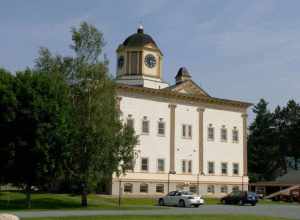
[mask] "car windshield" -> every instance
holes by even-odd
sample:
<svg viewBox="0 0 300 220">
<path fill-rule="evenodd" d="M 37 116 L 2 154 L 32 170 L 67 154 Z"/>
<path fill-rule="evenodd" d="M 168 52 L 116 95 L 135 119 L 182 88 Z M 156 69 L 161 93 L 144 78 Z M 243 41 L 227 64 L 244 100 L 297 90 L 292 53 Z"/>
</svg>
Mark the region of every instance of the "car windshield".
<svg viewBox="0 0 300 220">
<path fill-rule="evenodd" d="M 256 197 L 256 193 L 252 192 L 248 192 L 249 197 L 250 196 L 252 196 Z"/>
<path fill-rule="evenodd" d="M 192 193 L 188 191 L 185 191 L 181 192 L 181 195 L 192 195 Z"/>
</svg>

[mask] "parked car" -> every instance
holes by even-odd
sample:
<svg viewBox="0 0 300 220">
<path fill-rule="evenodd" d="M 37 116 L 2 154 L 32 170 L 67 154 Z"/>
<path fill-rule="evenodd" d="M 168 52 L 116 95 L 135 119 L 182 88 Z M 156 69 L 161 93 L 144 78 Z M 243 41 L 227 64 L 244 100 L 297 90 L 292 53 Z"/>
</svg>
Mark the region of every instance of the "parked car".
<svg viewBox="0 0 300 220">
<path fill-rule="evenodd" d="M 186 207 L 190 207 L 195 206 L 193 207 L 198 207 L 203 204 L 204 204 L 204 200 L 202 199 L 200 195 L 192 195 L 194 194 L 188 191 L 171 191 L 173 192 L 169 192 L 166 196 L 158 198 L 158 204 L 161 206 L 171 206 Z"/>
<path fill-rule="evenodd" d="M 258 197 L 256 193 L 252 192 L 244 191 L 235 191 L 222 198 L 220 199 L 221 203 L 226 204 L 240 204 L 238 205 L 250 204 L 253 206 L 255 206 L 256 205 L 258 201 Z"/>
</svg>

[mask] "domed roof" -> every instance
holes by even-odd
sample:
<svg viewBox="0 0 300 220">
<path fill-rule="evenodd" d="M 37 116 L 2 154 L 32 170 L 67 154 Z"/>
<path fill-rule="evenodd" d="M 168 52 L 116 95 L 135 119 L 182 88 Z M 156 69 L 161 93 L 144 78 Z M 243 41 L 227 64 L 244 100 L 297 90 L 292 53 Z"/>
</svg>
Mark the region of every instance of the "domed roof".
<svg viewBox="0 0 300 220">
<path fill-rule="evenodd" d="M 144 33 L 143 27 L 141 26 L 140 26 L 137 31 L 137 33 L 130 35 L 123 43 L 124 46 L 135 47 L 142 47 L 146 45 L 147 44 L 151 43 L 156 47 L 158 48 L 155 42 L 150 35 Z"/>
</svg>

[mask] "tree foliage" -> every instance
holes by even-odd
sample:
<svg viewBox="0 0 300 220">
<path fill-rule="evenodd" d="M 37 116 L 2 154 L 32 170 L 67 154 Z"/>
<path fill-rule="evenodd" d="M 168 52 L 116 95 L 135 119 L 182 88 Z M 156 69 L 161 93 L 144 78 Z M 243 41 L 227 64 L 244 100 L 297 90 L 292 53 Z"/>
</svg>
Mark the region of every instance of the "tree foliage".
<svg viewBox="0 0 300 220">
<path fill-rule="evenodd" d="M 249 137 L 248 142 L 249 148 L 249 172 L 252 181 L 273 180 L 279 175 L 287 171 L 287 158 L 289 157 L 294 158 L 295 164 L 294 170 L 299 168 L 297 166 L 300 155 L 300 105 L 293 100 L 288 101 L 287 105 L 283 107 L 278 106 L 272 113 L 268 109 L 268 103 L 262 99 L 254 106 L 253 111 L 256 115 L 255 119 L 249 128 Z"/>
<path fill-rule="evenodd" d="M 34 68 L 19 72 L 15 76 L 0 68 L 0 131 L 3 136 L 0 140 L 0 162 L 1 182 L 12 183 L 26 188 L 28 205 L 30 208 L 30 194 L 33 187 L 52 189 L 61 180 L 77 186 L 81 190 L 82 198 L 82 205 L 87 206 L 87 194 L 89 190 L 94 190 L 99 183 L 111 179 L 113 173 L 125 172 L 126 165 L 133 160 L 134 154 L 133 150 L 137 140 L 133 130 L 123 125 L 119 116 L 119 111 L 116 107 L 116 85 L 108 71 L 108 62 L 105 56 L 101 58 L 104 43 L 103 34 L 93 26 L 83 22 L 78 28 L 74 27 L 71 30 L 73 42 L 70 47 L 73 52 L 72 56 L 53 55 L 47 48 L 41 48 Z"/>
</svg>

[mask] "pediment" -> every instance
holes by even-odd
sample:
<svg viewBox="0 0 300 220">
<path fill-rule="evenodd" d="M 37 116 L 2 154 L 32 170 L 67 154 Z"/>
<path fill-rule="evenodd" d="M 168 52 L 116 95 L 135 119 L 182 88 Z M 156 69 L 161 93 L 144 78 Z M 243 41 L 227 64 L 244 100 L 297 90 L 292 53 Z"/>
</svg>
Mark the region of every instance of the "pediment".
<svg viewBox="0 0 300 220">
<path fill-rule="evenodd" d="M 181 83 L 175 85 L 171 87 L 170 88 L 169 86 L 170 90 L 175 91 L 181 93 L 194 95 L 209 96 L 205 91 L 194 82 L 192 80 L 188 80 Z"/>
</svg>

